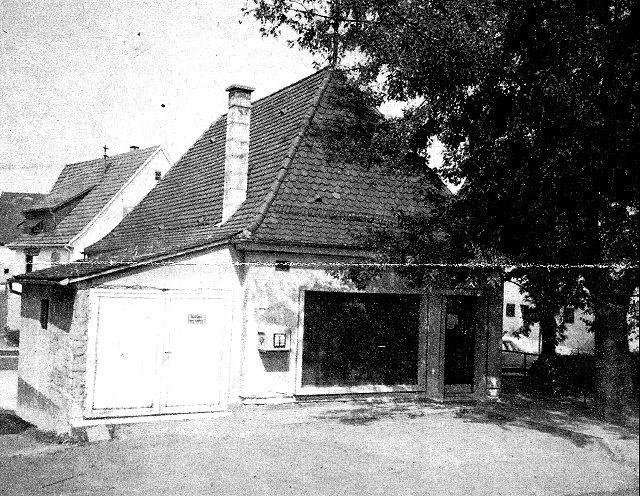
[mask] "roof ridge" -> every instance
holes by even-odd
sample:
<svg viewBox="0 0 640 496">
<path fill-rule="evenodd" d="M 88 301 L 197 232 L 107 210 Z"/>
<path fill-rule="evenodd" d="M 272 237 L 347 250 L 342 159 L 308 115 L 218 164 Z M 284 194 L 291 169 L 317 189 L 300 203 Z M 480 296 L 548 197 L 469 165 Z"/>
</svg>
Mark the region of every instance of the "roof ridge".
<svg viewBox="0 0 640 496">
<path fill-rule="evenodd" d="M 315 96 L 314 100 L 308 113 L 305 118 L 300 130 L 293 140 L 276 176 L 259 208 L 257 213 L 242 232 L 241 237 L 245 239 L 250 237 L 259 227 L 262 223 L 280 188 L 297 152 L 302 139 L 306 133 L 312 122 L 323 95 L 333 75 L 333 71 L 329 68 L 325 77 Z"/>
<path fill-rule="evenodd" d="M 261 97 L 261 98 L 251 102 L 252 106 L 258 103 L 275 96 L 294 87 L 299 85 L 316 76 L 326 70 L 329 74 L 333 72 L 331 66 L 327 66 L 307 76 L 284 87 L 279 89 L 271 94 Z"/>
<path fill-rule="evenodd" d="M 141 153 L 149 150 L 154 148 L 158 148 L 163 145 L 154 145 L 147 147 L 143 148 L 139 148 L 135 150 L 130 150 L 114 155 L 107 156 L 107 159 L 113 159 L 119 157 L 123 155 L 134 153 Z M 90 163 L 90 162 L 94 162 L 103 161 L 105 157 L 98 157 L 94 158 L 65 164 L 64 163 L 63 170 L 68 167 L 73 166 Z"/>
<path fill-rule="evenodd" d="M 299 85 L 304 82 L 316 76 L 324 71 L 332 72 L 333 70 L 329 65 L 299 80 L 284 87 L 279 89 L 271 94 L 264 96 L 256 100 L 252 100 L 251 103 L 252 111 L 254 106 L 281 93 Z M 224 112 L 211 124 L 205 133 L 219 120 L 225 118 L 228 114 L 228 112 Z M 196 141 L 191 148 L 198 142 Z"/>
</svg>

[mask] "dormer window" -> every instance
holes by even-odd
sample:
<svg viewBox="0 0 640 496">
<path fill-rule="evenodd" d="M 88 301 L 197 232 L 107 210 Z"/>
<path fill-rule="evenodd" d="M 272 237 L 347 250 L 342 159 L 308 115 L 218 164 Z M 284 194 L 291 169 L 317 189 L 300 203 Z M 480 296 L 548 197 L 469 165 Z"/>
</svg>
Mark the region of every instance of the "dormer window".
<svg viewBox="0 0 640 496">
<path fill-rule="evenodd" d="M 35 224 L 31 227 L 31 233 L 34 234 L 38 234 L 42 232 L 43 232 L 44 224 L 42 220 L 41 220 Z"/>
</svg>

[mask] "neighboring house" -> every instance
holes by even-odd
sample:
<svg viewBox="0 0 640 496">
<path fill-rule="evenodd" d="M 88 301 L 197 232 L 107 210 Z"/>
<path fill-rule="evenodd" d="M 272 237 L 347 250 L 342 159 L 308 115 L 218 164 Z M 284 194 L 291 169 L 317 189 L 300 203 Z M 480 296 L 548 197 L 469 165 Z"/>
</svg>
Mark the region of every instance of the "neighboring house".
<svg viewBox="0 0 640 496">
<path fill-rule="evenodd" d="M 14 264 L 14 252 L 6 246 L 20 236 L 21 232 L 21 225 L 25 219 L 23 211 L 28 209 L 43 198 L 42 194 L 33 193 L 3 192 L 0 195 L 0 284 L 4 284 L 7 279 L 13 274 Z"/>
<path fill-rule="evenodd" d="M 14 274 L 13 267 L 14 252 L 5 246 L 19 236 L 21 231 L 19 226 L 24 220 L 23 210 L 28 209 L 33 203 L 38 201 L 42 198 L 43 194 L 10 192 L 4 192 L 0 194 L 0 349 L 4 343 L 3 339 L 7 321 L 7 308 L 9 295 L 8 290 L 5 284 L 6 280 Z"/>
<path fill-rule="evenodd" d="M 516 340 L 509 339 L 510 342 L 516 343 L 521 350 L 530 353 L 539 353 L 541 345 L 538 324 L 531 325 L 529 336 L 520 335 L 520 331 L 523 325 L 523 315 L 529 308 L 533 306 L 527 295 L 520 292 L 520 287 L 513 281 L 504 283 L 503 334 L 516 337 Z M 556 348 L 556 353 L 564 355 L 573 354 L 594 354 L 594 335 L 589 329 L 594 317 L 587 311 L 572 307 L 566 307 L 556 318 L 556 323 L 565 323 L 565 340 L 558 344 Z M 629 308 L 628 321 L 630 325 L 629 348 L 630 352 L 638 352 L 638 288 L 631 299 Z"/>
<path fill-rule="evenodd" d="M 128 212 L 145 197 L 170 168 L 170 161 L 161 146 L 142 149 L 133 146 L 127 153 L 66 165 L 62 170 L 50 192 L 38 201 L 24 210 L 25 218 L 20 235 L 6 246 L 14 251 L 14 273 L 28 272 L 82 259 L 84 248 L 99 240 L 116 227 Z M 20 326 L 19 295 L 11 294 L 9 300 L 8 327 L 16 329 Z"/>
<path fill-rule="evenodd" d="M 343 82 L 340 73 L 324 70 L 251 104 L 251 87 L 229 86 L 229 112 L 214 122 L 168 173 L 166 177 L 111 234 L 85 250 L 94 263 L 72 263 L 15 277 L 23 285 L 21 354 L 17 413 L 43 428 L 61 430 L 97 423 L 118 423 L 126 417 L 223 411 L 231 405 L 286 402 L 336 395 L 395 393 L 441 400 L 456 398 L 494 399 L 499 395 L 502 292 L 501 284 L 470 286 L 448 282 L 415 290 L 390 269 L 363 291 L 335 276 L 331 268 L 372 260 L 365 235 L 369 228 L 394 228 L 399 213 L 437 207 L 436 203 L 424 204 L 427 196 L 445 201 L 449 193 L 437 177 L 427 181 L 349 165 L 328 150 L 322 130 L 332 128 L 345 109 L 337 95 Z"/>
<path fill-rule="evenodd" d="M 592 319 L 591 315 L 578 308 L 566 307 L 556 319 L 558 324 L 564 322 L 566 339 L 557 345 L 556 350 L 557 354 L 593 354 L 594 348 L 594 334 L 588 330 Z M 523 316 L 527 310 L 533 306 L 526 296 L 521 293 L 518 285 L 512 282 L 506 282 L 504 286 L 503 333 L 511 336 L 518 335 L 523 325 Z M 530 353 L 539 353 L 541 345 L 538 324 L 533 324 L 529 336 L 520 335 L 518 342 L 523 351 Z"/>
</svg>

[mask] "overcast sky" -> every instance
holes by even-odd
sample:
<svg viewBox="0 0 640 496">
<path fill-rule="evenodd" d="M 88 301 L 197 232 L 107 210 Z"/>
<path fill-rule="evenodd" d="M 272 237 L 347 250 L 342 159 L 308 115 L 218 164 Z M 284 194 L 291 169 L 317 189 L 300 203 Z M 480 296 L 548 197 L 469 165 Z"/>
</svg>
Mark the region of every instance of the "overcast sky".
<svg viewBox="0 0 640 496">
<path fill-rule="evenodd" d="M 265 38 L 260 35 L 258 23 L 240 10 L 252 2 L 245 0 L 0 0 L 0 191 L 48 192 L 64 164 L 101 157 L 106 144 L 110 156 L 127 151 L 131 145 L 144 147 L 162 144 L 174 163 L 218 116 L 227 111 L 226 87 L 234 82 L 256 87 L 253 98 L 258 99 L 315 72 L 314 59 L 307 53 L 287 46 L 286 39 Z M 436 149 L 431 165 L 439 165 L 440 157 Z M 397 113 L 399 106 L 390 105 L 385 110 Z"/>
<path fill-rule="evenodd" d="M 0 191 L 47 192 L 64 164 L 100 157 L 105 143 L 111 155 L 127 151 L 131 145 L 144 147 L 162 143 L 173 161 L 177 160 L 211 123 L 226 110 L 227 100 L 225 89 L 231 82 L 255 86 L 254 99 L 267 95 L 314 72 L 311 55 L 287 47 L 285 39 L 261 38 L 258 23 L 240 12 L 246 0 L 184 0 L 179 2 L 158 0 L 0 0 Z"/>
</svg>

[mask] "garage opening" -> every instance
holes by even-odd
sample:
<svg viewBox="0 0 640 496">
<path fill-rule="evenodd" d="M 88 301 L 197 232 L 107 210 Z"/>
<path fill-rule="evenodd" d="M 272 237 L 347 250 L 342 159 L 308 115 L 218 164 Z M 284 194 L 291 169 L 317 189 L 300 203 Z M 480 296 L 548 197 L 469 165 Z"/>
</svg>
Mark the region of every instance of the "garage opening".
<svg viewBox="0 0 640 496">
<path fill-rule="evenodd" d="M 418 385 L 420 295 L 342 293 L 307 291 L 305 295 L 304 312 L 304 329 L 301 378 L 303 386 L 329 387 L 335 386 L 386 385 Z"/>
</svg>

